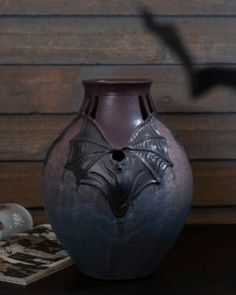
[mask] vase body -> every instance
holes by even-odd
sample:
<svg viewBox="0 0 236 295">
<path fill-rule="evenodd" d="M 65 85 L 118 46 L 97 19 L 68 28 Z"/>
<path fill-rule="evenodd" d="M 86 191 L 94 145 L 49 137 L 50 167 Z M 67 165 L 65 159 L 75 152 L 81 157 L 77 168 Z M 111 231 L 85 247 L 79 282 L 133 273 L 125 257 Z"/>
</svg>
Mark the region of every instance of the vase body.
<svg viewBox="0 0 236 295">
<path fill-rule="evenodd" d="M 81 108 L 76 118 L 54 143 L 48 154 L 44 169 L 44 194 L 46 209 L 51 223 L 57 235 L 75 263 L 83 273 L 93 277 L 104 279 L 131 279 L 147 276 L 157 268 L 175 241 L 183 227 L 191 206 L 192 192 L 192 176 L 190 166 L 183 147 L 177 142 L 168 128 L 164 126 L 158 118 L 150 96 L 150 81 L 144 80 L 94 80 L 84 81 L 85 91 L 85 97 Z"/>
</svg>

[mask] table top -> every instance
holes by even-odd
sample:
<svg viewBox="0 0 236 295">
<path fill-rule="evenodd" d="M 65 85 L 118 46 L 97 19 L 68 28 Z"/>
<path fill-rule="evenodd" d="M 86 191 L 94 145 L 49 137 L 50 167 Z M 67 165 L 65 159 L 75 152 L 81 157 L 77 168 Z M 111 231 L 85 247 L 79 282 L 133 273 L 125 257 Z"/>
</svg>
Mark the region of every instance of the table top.
<svg viewBox="0 0 236 295">
<path fill-rule="evenodd" d="M 221 225 L 201 226 L 186 226 L 175 245 L 167 256 L 158 270 L 150 276 L 144 279 L 125 281 L 104 281 L 90 278 L 81 274 L 76 266 L 72 266 L 30 285 L 27 287 L 20 287 L 4 283 L 0 283 L 0 295 L 20 294 L 68 294 L 95 295 L 99 294 L 106 295 L 128 294 L 143 295 L 172 294 L 176 295 L 181 294 L 196 295 L 194 294 L 221 295 L 236 295 L 236 225 Z"/>
</svg>

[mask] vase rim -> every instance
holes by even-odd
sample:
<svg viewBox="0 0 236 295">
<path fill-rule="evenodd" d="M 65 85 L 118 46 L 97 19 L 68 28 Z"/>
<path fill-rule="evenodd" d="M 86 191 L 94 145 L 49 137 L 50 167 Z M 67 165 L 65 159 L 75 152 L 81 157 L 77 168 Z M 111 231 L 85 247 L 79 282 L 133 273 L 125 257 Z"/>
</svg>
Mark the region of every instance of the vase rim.
<svg viewBox="0 0 236 295">
<path fill-rule="evenodd" d="M 152 84 L 152 80 L 146 79 L 93 79 L 89 80 L 84 80 L 81 82 L 85 85 L 148 85 Z"/>
</svg>

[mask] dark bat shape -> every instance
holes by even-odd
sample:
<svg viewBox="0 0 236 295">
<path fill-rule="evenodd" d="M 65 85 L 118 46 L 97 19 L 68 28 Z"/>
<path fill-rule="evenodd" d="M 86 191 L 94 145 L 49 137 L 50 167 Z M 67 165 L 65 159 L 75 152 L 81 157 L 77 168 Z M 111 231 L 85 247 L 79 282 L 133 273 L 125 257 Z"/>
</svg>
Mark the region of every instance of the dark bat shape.
<svg viewBox="0 0 236 295">
<path fill-rule="evenodd" d="M 236 71 L 231 69 L 227 69 L 223 67 L 209 67 L 198 70 L 193 64 L 192 59 L 190 55 L 184 45 L 175 27 L 168 24 L 162 24 L 157 21 L 147 10 L 143 8 L 142 12 L 147 28 L 153 32 L 157 36 L 161 38 L 165 45 L 173 51 L 181 61 L 184 65 L 190 80 L 191 92 L 194 97 L 200 96 L 212 88 L 218 85 L 223 85 L 231 87 L 236 88 Z"/>
<path fill-rule="evenodd" d="M 228 69 L 221 67 L 210 67 L 195 71 L 194 79 L 194 83 L 192 83 L 192 92 L 193 96 L 198 96 L 203 94 L 212 88 L 219 85 L 222 85 L 234 88 L 236 89 L 236 71 L 232 69 Z"/>
<path fill-rule="evenodd" d="M 172 166 L 171 162 L 168 155 L 166 139 L 161 136 L 155 125 L 155 119 L 153 114 L 148 119 L 139 125 L 134 131 L 130 138 L 128 145 L 120 150 L 114 150 L 108 142 L 96 122 L 85 116 L 80 120 L 83 120 L 83 125 L 78 135 L 73 138 L 70 142 L 70 153 L 65 168 L 71 170 L 75 177 L 78 186 L 94 187 L 100 191 L 109 203 L 111 210 L 116 217 L 123 217 L 127 211 L 132 202 L 144 188 L 150 185 L 160 185 L 162 175 L 167 167 Z"/>
</svg>

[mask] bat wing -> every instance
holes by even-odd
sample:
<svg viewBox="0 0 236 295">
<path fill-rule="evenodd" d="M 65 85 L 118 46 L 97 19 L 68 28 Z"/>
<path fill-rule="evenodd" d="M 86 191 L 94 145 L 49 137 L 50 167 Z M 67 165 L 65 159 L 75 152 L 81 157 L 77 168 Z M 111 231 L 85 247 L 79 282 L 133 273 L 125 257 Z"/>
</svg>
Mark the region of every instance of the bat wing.
<svg viewBox="0 0 236 295">
<path fill-rule="evenodd" d="M 119 151 L 125 157 L 120 160 L 111 158 L 114 151 L 105 138 L 100 129 L 94 121 L 87 117 L 83 117 L 82 126 L 79 133 L 70 141 L 70 150 L 67 163 L 64 168 L 71 170 L 75 176 L 77 185 L 90 185 L 101 191 L 107 200 L 113 213 L 117 217 L 121 217 L 125 215 L 129 208 L 132 202 L 144 188 L 150 185 L 158 185 L 161 181 L 161 177 L 166 169 L 172 165 L 168 155 L 166 139 L 160 134 L 155 125 L 156 120 L 153 114 L 148 119 L 137 127 L 130 138 L 128 146 Z"/>
<path fill-rule="evenodd" d="M 104 136 L 99 128 L 93 120 L 87 117 L 82 117 L 82 126 L 80 131 L 75 137 L 70 140 L 70 150 L 68 159 L 65 165 L 65 169 L 71 170 L 75 175 L 77 184 L 79 184 L 80 180 L 85 176 L 90 168 L 100 159 L 105 155 L 110 152 L 111 148 L 109 144 L 106 140 Z"/>
<path fill-rule="evenodd" d="M 136 128 L 130 138 L 128 146 L 118 151 L 124 155 L 123 159 L 112 159 L 112 150 L 110 155 L 104 155 L 103 159 L 93 166 L 86 175 L 86 177 L 82 179 L 80 183 L 89 185 L 95 187 L 102 192 L 108 201 L 113 214 L 117 217 L 122 217 L 125 215 L 133 201 L 147 186 L 154 185 L 159 185 L 161 182 L 161 178 L 165 170 L 172 165 L 168 155 L 167 144 L 166 140 L 160 133 L 156 126 L 156 120 L 154 115 L 152 115 Z"/>
<path fill-rule="evenodd" d="M 149 180 L 151 174 L 153 181 L 154 179 L 156 183 L 160 183 L 161 177 L 166 169 L 172 165 L 171 161 L 168 154 L 167 141 L 160 133 L 156 126 L 155 121 L 155 116 L 151 115 L 144 123 L 138 126 L 131 137 L 129 146 L 128 148 L 132 156 L 142 163 L 143 167 L 149 175 Z"/>
<path fill-rule="evenodd" d="M 161 38 L 165 45 L 173 51 L 183 63 L 188 73 L 192 94 L 194 97 L 199 96 L 203 94 L 214 87 L 218 85 L 223 85 L 231 87 L 236 88 L 236 70 L 220 67 L 211 67 L 200 70 L 197 69 L 193 66 L 192 59 L 185 47 L 175 27 L 168 24 L 164 25 L 160 23 L 145 9 L 143 9 L 142 14 L 146 25 L 148 29 L 154 33 L 157 37 Z"/>
<path fill-rule="evenodd" d="M 220 85 L 229 86 L 236 89 L 236 70 L 227 68 L 219 67 L 211 67 L 200 70 L 196 73 L 197 77 L 196 81 L 197 81 L 193 90 L 193 95 L 196 96 L 200 95 L 211 89 L 216 86 Z"/>
<path fill-rule="evenodd" d="M 191 58 L 184 46 L 182 41 L 177 31 L 173 26 L 166 24 L 165 25 L 161 24 L 156 20 L 154 20 L 154 18 L 146 9 L 142 9 L 142 14 L 144 18 L 146 26 L 158 37 L 160 37 L 164 43 L 165 44 L 177 55 L 179 59 L 183 62 L 190 72 L 192 71 L 192 65 Z"/>
</svg>

